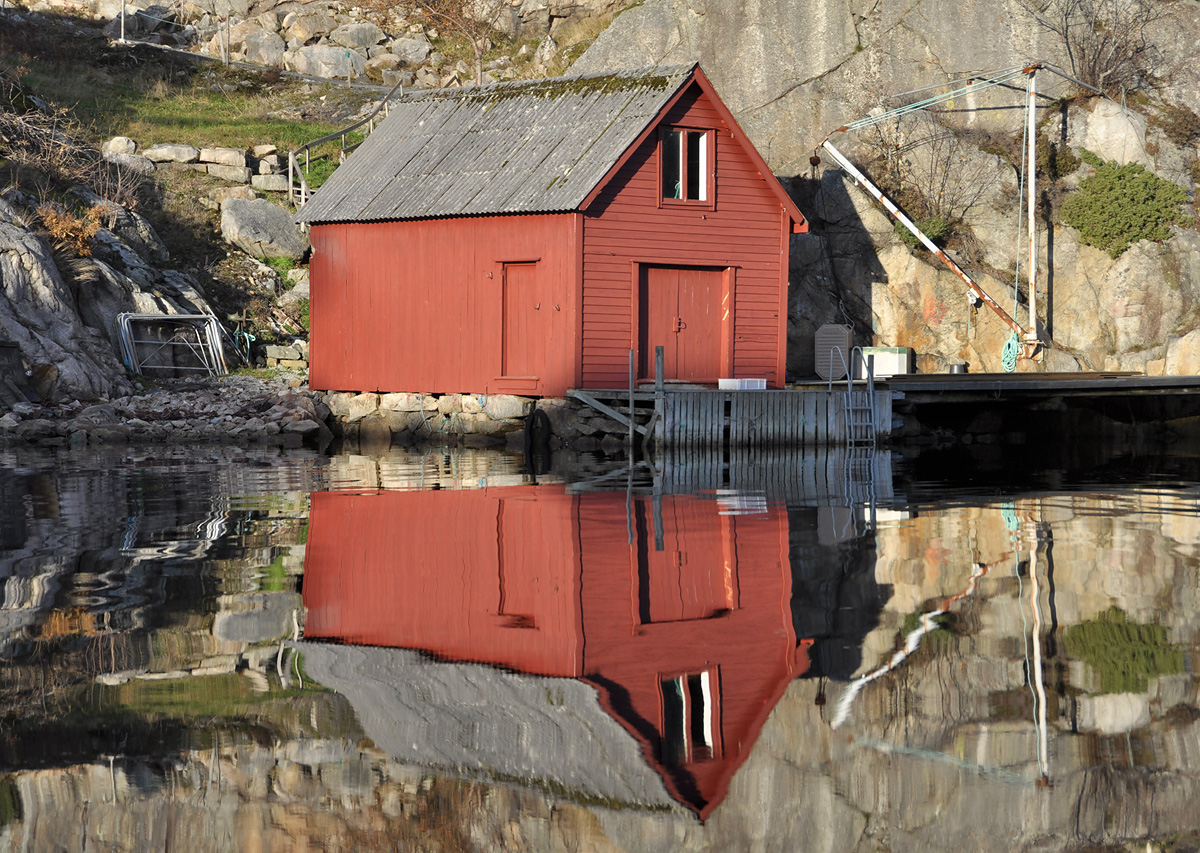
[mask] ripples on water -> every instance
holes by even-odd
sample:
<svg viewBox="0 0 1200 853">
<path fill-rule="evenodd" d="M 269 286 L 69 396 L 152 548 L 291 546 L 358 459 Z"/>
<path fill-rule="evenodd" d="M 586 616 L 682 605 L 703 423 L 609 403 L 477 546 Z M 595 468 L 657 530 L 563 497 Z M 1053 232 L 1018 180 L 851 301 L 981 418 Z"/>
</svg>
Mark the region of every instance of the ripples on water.
<svg viewBox="0 0 1200 853">
<path fill-rule="evenodd" d="M 531 475 L 521 457 L 463 449 L 335 457 L 211 449 L 113 453 L 0 450 L 0 849 L 377 850 L 767 850 L 1090 849 L 1100 846 L 1187 850 L 1200 842 L 1200 724 L 1196 681 L 1200 489 L 1189 459 L 1067 472 L 933 463 L 931 456 L 893 472 L 890 457 L 789 456 L 730 466 L 703 457 L 630 470 L 619 460 L 558 457 Z"/>
</svg>

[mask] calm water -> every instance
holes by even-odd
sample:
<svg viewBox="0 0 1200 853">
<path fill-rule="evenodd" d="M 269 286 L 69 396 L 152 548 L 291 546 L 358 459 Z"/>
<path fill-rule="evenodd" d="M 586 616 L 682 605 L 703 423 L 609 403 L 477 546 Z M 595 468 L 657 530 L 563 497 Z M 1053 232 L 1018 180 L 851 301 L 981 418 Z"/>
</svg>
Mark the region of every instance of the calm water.
<svg viewBox="0 0 1200 853">
<path fill-rule="evenodd" d="M 1200 846 L 1200 482 L 1193 459 L 1131 460 L 1029 470 L 984 454 L 927 456 L 903 464 L 832 456 L 775 458 L 730 470 L 704 458 L 627 471 L 619 460 L 554 458 L 527 472 L 523 458 L 479 451 L 326 456 L 207 449 L 117 453 L 0 451 L 0 850 L 515 850 L 1193 850 Z"/>
</svg>

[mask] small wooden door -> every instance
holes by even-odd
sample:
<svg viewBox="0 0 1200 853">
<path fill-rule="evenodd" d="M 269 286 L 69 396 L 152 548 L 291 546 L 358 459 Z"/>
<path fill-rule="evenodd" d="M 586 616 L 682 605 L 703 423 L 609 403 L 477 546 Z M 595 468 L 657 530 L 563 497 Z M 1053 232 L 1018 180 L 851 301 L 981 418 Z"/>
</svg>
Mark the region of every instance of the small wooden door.
<svg viewBox="0 0 1200 853">
<path fill-rule="evenodd" d="M 639 372 L 641 379 L 653 378 L 655 347 L 664 346 L 664 378 L 691 381 L 714 381 L 722 375 L 723 295 L 724 270 L 717 268 L 674 266 L 642 266 L 639 278 Z"/>
<path fill-rule="evenodd" d="M 547 344 L 550 339 L 551 316 L 554 311 L 547 285 L 540 277 L 535 263 L 508 263 L 503 266 L 503 285 L 502 376 L 535 380 L 543 375 L 547 362 Z"/>
</svg>

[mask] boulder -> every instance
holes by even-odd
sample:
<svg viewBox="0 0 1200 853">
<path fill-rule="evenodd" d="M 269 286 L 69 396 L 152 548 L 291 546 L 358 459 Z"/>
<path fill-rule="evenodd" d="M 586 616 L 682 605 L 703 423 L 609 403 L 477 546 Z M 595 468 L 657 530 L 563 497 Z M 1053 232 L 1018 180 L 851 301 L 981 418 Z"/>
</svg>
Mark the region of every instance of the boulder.
<svg viewBox="0 0 1200 853">
<path fill-rule="evenodd" d="M 383 410 L 406 412 L 437 411 L 438 405 L 437 398 L 432 396 L 418 393 L 388 393 L 380 395 L 379 408 Z"/>
<path fill-rule="evenodd" d="M 496 420 L 523 418 L 529 413 L 533 403 L 531 399 L 523 397 L 501 394 L 503 395 L 489 395 L 483 408 L 484 413 Z"/>
<path fill-rule="evenodd" d="M 364 66 L 364 70 L 368 78 L 374 81 L 383 81 L 385 72 L 395 72 L 402 66 L 403 60 L 394 53 L 381 53 L 367 60 Z"/>
<path fill-rule="evenodd" d="M 425 39 L 409 38 L 394 39 L 391 45 L 391 53 L 399 57 L 402 62 L 408 65 L 416 66 L 425 62 L 432 50 L 430 43 Z"/>
<path fill-rule="evenodd" d="M 394 71 L 384 70 L 381 75 L 382 84 L 389 87 L 395 87 L 398 83 L 403 87 L 413 87 L 415 80 L 413 73 L 409 71 Z"/>
<path fill-rule="evenodd" d="M 106 161 L 138 173 L 149 175 L 154 173 L 156 169 L 155 163 L 146 157 L 136 154 L 124 154 L 109 152 L 102 155 Z"/>
<path fill-rule="evenodd" d="M 289 189 L 289 182 L 286 175 L 278 174 L 257 174 L 251 176 L 251 184 L 255 189 L 270 192 L 286 193 Z"/>
<path fill-rule="evenodd" d="M 110 153 L 124 155 L 135 154 L 137 151 L 137 145 L 135 141 L 128 137 L 122 136 L 117 136 L 107 141 L 102 148 L 102 153 Z"/>
<path fill-rule="evenodd" d="M 251 152 L 254 157 L 261 159 L 277 154 L 278 150 L 277 146 L 273 144 L 260 144 L 252 147 Z"/>
<path fill-rule="evenodd" d="M 333 415 L 344 423 L 354 423 L 374 413 L 379 409 L 380 395 L 372 393 L 353 394 L 349 393 L 335 393 L 326 395 L 325 401 Z"/>
<path fill-rule="evenodd" d="M 210 164 L 207 168 L 207 173 L 219 179 L 235 183 L 250 183 L 253 175 L 250 169 L 244 166 L 231 166 L 215 164 Z"/>
<path fill-rule="evenodd" d="M 194 163 L 200 160 L 201 150 L 191 145 L 160 143 L 145 149 L 141 152 L 143 156 L 157 163 L 163 162 L 184 163 Z"/>
<path fill-rule="evenodd" d="M 263 31 L 257 22 L 251 20 L 234 24 L 227 29 L 225 34 L 231 56 L 245 57 L 246 42 L 248 38 Z"/>
<path fill-rule="evenodd" d="M 285 54 L 284 63 L 287 69 L 297 73 L 324 78 L 351 78 L 364 76 L 366 59 L 358 52 L 331 45 L 312 45 L 303 47 L 295 51 L 289 51 Z"/>
<path fill-rule="evenodd" d="M 221 147 L 215 148 L 202 148 L 199 153 L 199 160 L 203 163 L 243 167 L 247 165 L 246 150 Z"/>
<path fill-rule="evenodd" d="M 299 260 L 308 251 L 309 245 L 307 238 L 296 228 L 289 212 L 267 200 L 259 199 L 251 200 L 229 199 L 222 205 L 221 232 L 224 239 L 251 255 L 260 258 L 284 257 Z"/>
<path fill-rule="evenodd" d="M 294 40 L 304 44 L 322 36 L 329 34 L 336 26 L 336 20 L 328 13 L 323 10 L 318 10 L 298 14 L 287 25 L 283 34 L 289 42 Z"/>
<path fill-rule="evenodd" d="M 383 31 L 373 23 L 365 22 L 357 22 L 343 25 L 335 29 L 330 35 L 330 40 L 337 44 L 354 50 L 365 51 L 382 41 L 384 37 Z"/>
<path fill-rule="evenodd" d="M 278 34 L 265 30 L 259 29 L 245 38 L 244 53 L 246 61 L 267 66 L 282 66 L 284 55 L 286 51 L 286 43 Z"/>
</svg>

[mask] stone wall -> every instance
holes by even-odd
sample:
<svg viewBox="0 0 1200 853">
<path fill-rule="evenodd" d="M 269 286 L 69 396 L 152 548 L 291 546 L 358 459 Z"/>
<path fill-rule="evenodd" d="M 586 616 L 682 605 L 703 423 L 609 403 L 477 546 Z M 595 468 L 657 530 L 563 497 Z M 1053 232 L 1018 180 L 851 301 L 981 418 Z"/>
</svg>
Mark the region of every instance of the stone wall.
<svg viewBox="0 0 1200 853">
<path fill-rule="evenodd" d="M 516 395 L 328 392 L 321 397 L 331 413 L 329 425 L 346 439 L 370 446 L 434 441 L 475 445 L 506 445 L 519 449 L 524 445 L 527 420 L 536 408 L 545 414 L 550 426 L 549 448 L 568 447 L 581 451 L 601 450 L 613 453 L 623 448 L 628 428 L 573 400 L 558 398 L 535 399 Z"/>
</svg>

